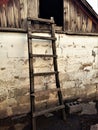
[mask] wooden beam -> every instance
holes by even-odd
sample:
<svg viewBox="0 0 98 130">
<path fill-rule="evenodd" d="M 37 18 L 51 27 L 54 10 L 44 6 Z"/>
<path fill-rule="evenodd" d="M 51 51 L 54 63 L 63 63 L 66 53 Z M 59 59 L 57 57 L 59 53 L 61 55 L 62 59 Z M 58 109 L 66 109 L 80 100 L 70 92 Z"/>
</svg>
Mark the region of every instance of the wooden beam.
<svg viewBox="0 0 98 130">
<path fill-rule="evenodd" d="M 27 33 L 27 30 L 22 28 L 14 28 L 4 27 L 0 27 L 0 32 L 16 32 Z"/>
<path fill-rule="evenodd" d="M 28 0 L 28 17 L 32 17 L 37 18 L 38 16 L 38 0 Z"/>
<path fill-rule="evenodd" d="M 66 31 L 65 34 L 70 35 L 74 35 L 87 36 L 98 36 L 98 33 L 84 33 L 76 32 L 72 32 Z"/>
<path fill-rule="evenodd" d="M 33 117 L 35 117 L 43 115 L 47 113 L 49 113 L 55 111 L 60 110 L 66 107 L 63 105 L 59 105 L 61 106 L 58 106 L 51 108 L 46 109 L 42 111 L 35 112 L 33 113 Z"/>
</svg>

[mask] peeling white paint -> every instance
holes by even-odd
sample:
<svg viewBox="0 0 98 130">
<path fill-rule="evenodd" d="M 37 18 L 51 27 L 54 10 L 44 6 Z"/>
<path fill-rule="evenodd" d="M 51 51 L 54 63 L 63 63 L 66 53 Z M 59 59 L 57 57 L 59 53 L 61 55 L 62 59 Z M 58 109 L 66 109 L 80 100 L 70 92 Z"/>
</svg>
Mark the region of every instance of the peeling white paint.
<svg viewBox="0 0 98 130">
<path fill-rule="evenodd" d="M 63 34 L 56 34 L 57 39 L 56 44 L 58 59 L 57 58 L 60 78 L 60 84 L 63 89 L 63 94 L 64 98 L 69 98 L 78 97 L 80 98 L 84 96 L 86 98 L 91 97 L 93 96 L 98 97 L 97 95 L 96 84 L 98 84 L 98 51 L 98 36 L 75 36 Z M 10 114 L 14 114 L 14 109 L 17 110 L 18 106 L 29 106 L 29 101 L 25 103 L 25 98 L 28 94 L 29 97 L 29 74 L 28 53 L 28 49 L 27 36 L 26 34 L 16 33 L 5 33 L 1 32 L 0 35 L 0 86 L 3 90 L 2 91 L 2 95 L 4 94 L 5 96 L 5 91 L 4 91 L 6 88 L 6 96 L 9 98 L 4 98 L 4 101 L 1 101 L 0 104 L 7 112 L 10 117 Z M 51 41 L 44 40 L 32 40 L 33 49 L 33 53 L 38 54 L 52 54 L 51 43 Z M 45 59 L 47 58 L 38 59 L 34 58 L 34 64 L 35 68 L 34 71 L 36 72 L 53 71 L 53 66 L 52 59 Z M 51 88 L 55 88 L 55 82 L 54 77 L 50 76 L 51 77 L 45 77 L 35 78 L 35 88 L 36 90 L 40 89 Z M 53 97 L 57 97 L 53 93 L 51 96 L 53 101 Z M 20 102 L 19 103 L 19 98 L 24 99 Z M 10 106 L 10 102 L 8 101 L 11 101 L 12 105 L 13 106 L 9 107 Z M 93 50 L 94 54 L 92 56 L 92 52 Z M 45 36 L 49 36 L 47 33 Z M 11 111 L 8 113 L 9 109 Z M 49 96 L 49 100 L 51 100 L 50 98 Z M 22 103 L 23 100 L 23 105 Z M 14 106 L 15 108 L 12 107 Z M 0 110 L 1 112 L 1 107 Z"/>
</svg>

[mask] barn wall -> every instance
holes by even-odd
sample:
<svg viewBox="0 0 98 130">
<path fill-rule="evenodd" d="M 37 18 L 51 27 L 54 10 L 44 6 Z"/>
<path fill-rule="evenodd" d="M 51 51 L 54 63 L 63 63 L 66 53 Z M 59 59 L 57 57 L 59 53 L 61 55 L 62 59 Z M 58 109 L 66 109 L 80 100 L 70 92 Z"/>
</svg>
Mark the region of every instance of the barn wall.
<svg viewBox="0 0 98 130">
<path fill-rule="evenodd" d="M 24 111 L 29 111 L 29 79 L 28 62 L 28 53 L 27 46 L 26 35 L 15 33 L 0 33 L 0 118 L 3 118 L 10 115 L 24 113 Z"/>
<path fill-rule="evenodd" d="M 81 9 L 76 3 L 74 0 L 64 0 L 64 24 L 65 28 L 64 26 L 65 30 L 66 30 L 74 32 L 83 32 L 81 33 L 86 32 L 87 34 L 87 32 L 91 33 L 91 32 L 95 33 L 93 32 L 98 32 L 98 23 L 93 21 L 95 20 L 86 14 L 88 13 L 84 11 L 86 9 Z M 88 14 L 90 14 L 89 12 Z"/>
<path fill-rule="evenodd" d="M 0 27 L 20 28 L 22 28 L 26 29 L 27 21 L 27 17 L 38 17 L 39 15 L 39 0 L 9 0 L 9 2 L 7 2 L 7 4 L 0 5 Z M 64 29 L 65 31 L 80 32 L 85 32 L 94 33 L 98 32 L 98 23 L 95 23 L 93 18 L 91 18 L 82 10 L 80 8 L 73 0 L 64 0 Z"/>
<path fill-rule="evenodd" d="M 60 37 L 60 42 L 58 42 L 58 47 L 57 47 L 59 59 L 58 57 L 58 63 L 59 67 L 60 75 L 61 86 L 65 89 L 64 94 L 63 92 L 65 98 L 80 97 L 84 97 L 85 99 L 89 97 L 96 97 L 97 92 L 98 80 L 98 41 L 97 37 L 79 36 L 74 36 L 64 35 L 60 34 L 58 38 Z"/>
<path fill-rule="evenodd" d="M 80 97 L 78 98 L 97 98 L 98 96 L 98 37 L 96 36 L 74 36 L 62 34 L 56 34 L 57 40 L 56 44 L 57 48 L 58 60 L 58 65 L 60 78 L 60 82 L 64 99 Z M 4 117 L 23 113 L 28 112 L 30 111 L 29 88 L 29 83 L 28 50 L 26 34 L 12 33 L 0 33 L 0 118 L 4 118 Z M 35 67 L 34 71 L 37 72 L 51 71 L 53 70 L 53 66 L 52 59 L 50 58 L 41 58 L 43 59 L 37 58 L 39 59 L 34 59 L 34 65 Z M 35 82 L 36 90 L 43 90 L 49 88 L 54 88 L 55 86 L 55 81 L 53 76 L 49 76 L 51 77 L 39 77 L 35 78 Z M 42 97 L 36 98 L 37 109 L 45 107 L 51 105 L 53 105 L 52 102 L 57 100 L 57 94 L 53 92 L 51 94 L 43 95 Z M 50 54 L 51 50 L 50 43 L 48 45 L 47 41 L 39 41 L 33 40 L 33 49 L 34 53 L 38 53 L 38 52 L 46 54 Z M 48 61 L 48 66 L 47 64 Z"/>
<path fill-rule="evenodd" d="M 19 0 L 12 0 L 8 2 L 8 3 L 0 5 L 0 26 L 3 27 L 17 27 L 17 28 L 21 26 L 21 21 L 20 8 L 21 6 Z"/>
<path fill-rule="evenodd" d="M 27 20 L 27 17 L 38 17 L 38 7 L 37 7 L 38 5 L 37 0 L 10 0 L 5 4 L 1 4 L 0 7 L 0 27 L 4 27 L 17 28 L 26 28 L 27 22 L 26 24 Z"/>
</svg>

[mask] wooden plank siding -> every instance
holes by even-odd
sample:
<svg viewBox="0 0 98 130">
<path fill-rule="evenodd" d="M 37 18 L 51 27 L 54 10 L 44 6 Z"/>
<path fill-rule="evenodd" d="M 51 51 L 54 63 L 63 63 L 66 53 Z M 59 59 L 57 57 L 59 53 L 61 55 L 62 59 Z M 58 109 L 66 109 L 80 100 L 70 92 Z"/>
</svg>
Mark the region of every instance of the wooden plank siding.
<svg viewBox="0 0 98 130">
<path fill-rule="evenodd" d="M 98 32 L 98 22 L 97 24 L 93 21 L 92 20 L 85 12 L 82 12 L 84 11 L 80 8 L 79 7 L 74 1 L 75 0 L 64 0 L 64 16 L 65 14 L 64 18 L 65 22 L 64 20 L 65 26 L 64 24 L 65 29 L 63 30 L 68 31 L 76 32 L 91 33 Z"/>
<path fill-rule="evenodd" d="M 10 1 L 6 4 L 0 5 L 0 27 L 1 27 L 5 28 L 3 27 L 18 28 L 26 28 L 26 23 L 28 15 L 30 17 L 36 17 L 38 16 L 37 5 L 37 0 L 8 0 Z"/>
<path fill-rule="evenodd" d="M 39 7 L 40 1 L 38 0 L 9 0 L 7 4 L 3 5 L 0 5 L 0 27 L 7 28 L 5 27 L 12 28 L 21 28 L 25 29 L 27 24 L 27 17 L 33 17 L 37 18 L 39 14 Z M 91 33 L 97 33 L 98 31 L 98 22 L 89 16 L 92 14 L 87 15 L 88 11 L 83 7 L 85 9 L 81 9 L 79 6 L 79 4 L 77 4 L 79 0 L 64 0 L 64 4 L 63 17 L 64 15 L 63 21 L 64 19 L 63 26 L 63 30 L 66 31 L 74 32 Z M 84 10 L 86 11 L 83 11 Z"/>
<path fill-rule="evenodd" d="M 20 26 L 20 19 L 21 21 L 20 16 L 20 4 L 18 0 L 13 0 L 9 1 L 6 5 L 0 5 L 0 26 L 3 27 L 15 27 L 19 28 Z"/>
<path fill-rule="evenodd" d="M 28 0 L 28 17 L 34 17 L 34 18 L 38 17 L 39 12 L 38 9 L 39 11 L 38 7 L 39 9 L 38 4 L 39 3 L 38 0 Z"/>
<path fill-rule="evenodd" d="M 70 22 L 69 17 L 69 0 L 64 0 L 64 30 L 69 30 L 68 26 L 69 28 L 69 20 Z"/>
</svg>

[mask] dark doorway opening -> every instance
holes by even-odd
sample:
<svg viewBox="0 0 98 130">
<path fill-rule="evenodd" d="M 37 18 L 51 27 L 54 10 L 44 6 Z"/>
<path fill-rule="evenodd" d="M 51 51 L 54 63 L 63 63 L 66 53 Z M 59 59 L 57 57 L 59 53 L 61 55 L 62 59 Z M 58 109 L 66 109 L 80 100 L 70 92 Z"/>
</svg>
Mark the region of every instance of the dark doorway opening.
<svg viewBox="0 0 98 130">
<path fill-rule="evenodd" d="M 39 17 L 41 18 L 50 19 L 50 17 L 54 17 L 55 22 L 57 26 L 63 26 L 63 0 L 39 0 Z"/>
</svg>

